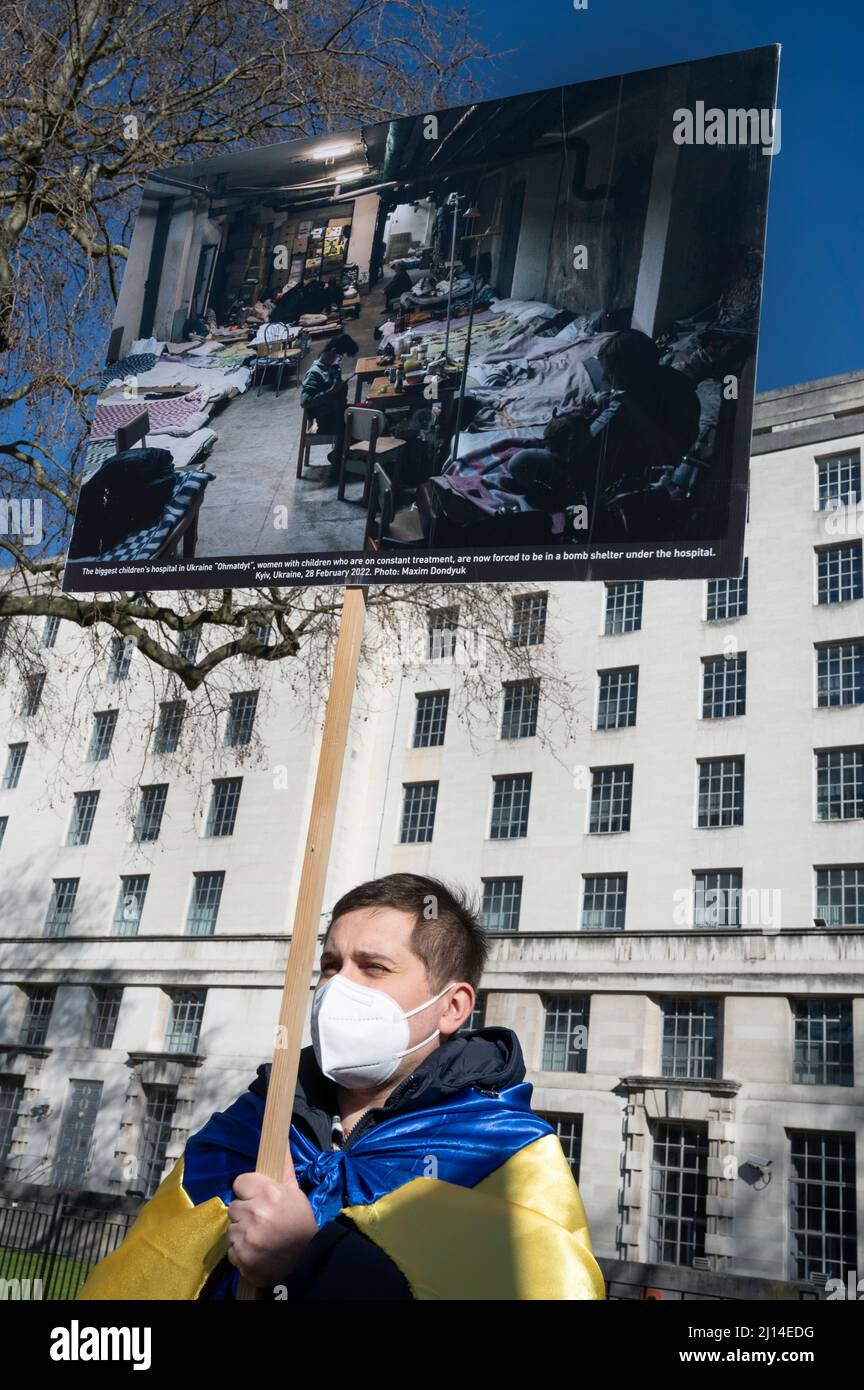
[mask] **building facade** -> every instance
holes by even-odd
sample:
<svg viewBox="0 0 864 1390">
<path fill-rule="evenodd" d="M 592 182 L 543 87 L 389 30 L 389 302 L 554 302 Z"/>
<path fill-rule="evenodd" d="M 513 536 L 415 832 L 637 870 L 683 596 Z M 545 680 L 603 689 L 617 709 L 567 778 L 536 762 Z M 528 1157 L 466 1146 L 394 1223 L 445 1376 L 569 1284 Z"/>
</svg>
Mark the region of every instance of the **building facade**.
<svg viewBox="0 0 864 1390">
<path fill-rule="evenodd" d="M 575 729 L 543 738 L 543 683 L 502 678 L 497 722 L 470 731 L 456 714 L 465 648 L 455 614 L 441 613 L 409 666 L 396 662 L 353 723 L 325 905 L 358 880 L 400 870 L 437 875 L 476 891 L 492 941 L 474 1024 L 510 1026 L 520 1037 L 537 1108 L 555 1123 L 581 1189 L 599 1257 L 815 1285 L 864 1269 L 864 520 L 861 502 L 864 372 L 760 395 L 755 416 L 745 572 L 733 581 L 562 585 L 513 598 L 513 644 L 551 644 L 582 693 Z M 117 648 L 101 674 L 95 710 L 46 741 L 28 734 L 77 637 L 46 619 L 44 677 L 0 689 L 0 1157 L 5 1183 L 148 1196 L 196 1128 L 241 1092 L 272 1049 L 317 750 L 317 722 L 287 710 L 264 665 L 248 662 L 248 689 L 235 691 L 219 718 L 219 756 L 192 766 L 180 755 L 182 715 L 165 700 L 154 724 L 119 716 L 118 681 L 147 683 L 141 658 Z M 243 760 L 253 728 L 267 755 Z M 55 783 L 60 740 L 70 775 Z"/>
</svg>

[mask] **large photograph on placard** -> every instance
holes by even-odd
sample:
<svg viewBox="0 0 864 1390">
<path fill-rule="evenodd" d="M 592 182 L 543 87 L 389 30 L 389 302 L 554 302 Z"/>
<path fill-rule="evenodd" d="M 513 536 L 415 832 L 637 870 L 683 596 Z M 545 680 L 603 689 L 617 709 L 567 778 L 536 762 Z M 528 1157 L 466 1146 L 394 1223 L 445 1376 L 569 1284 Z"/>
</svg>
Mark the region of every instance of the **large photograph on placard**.
<svg viewBox="0 0 864 1390">
<path fill-rule="evenodd" d="M 780 134 L 776 105 L 777 49 L 764 48 L 368 126 L 360 131 L 251 149 L 153 173 L 145 189 L 126 265 L 91 434 L 65 583 L 68 589 L 217 586 L 227 582 L 542 578 L 689 577 L 736 574 L 741 563 L 769 177 Z"/>
</svg>

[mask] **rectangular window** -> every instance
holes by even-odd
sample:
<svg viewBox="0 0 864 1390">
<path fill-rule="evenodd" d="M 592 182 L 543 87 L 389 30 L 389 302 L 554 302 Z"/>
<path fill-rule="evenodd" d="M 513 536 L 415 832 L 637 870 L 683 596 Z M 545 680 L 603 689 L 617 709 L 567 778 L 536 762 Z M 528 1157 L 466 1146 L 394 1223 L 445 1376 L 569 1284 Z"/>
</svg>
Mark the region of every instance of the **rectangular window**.
<svg viewBox="0 0 864 1390">
<path fill-rule="evenodd" d="M 247 746 L 251 741 L 258 701 L 259 690 L 235 693 L 231 695 L 225 738 L 225 746 L 232 747 Z"/>
<path fill-rule="evenodd" d="M 56 995 L 56 987 L 40 986 L 26 989 L 27 1002 L 21 1035 L 22 1045 L 39 1046 L 45 1045 Z"/>
<path fill-rule="evenodd" d="M 149 883 L 149 875 L 126 875 L 121 877 L 119 894 L 113 921 L 113 934 L 120 936 L 135 936 L 138 932 Z"/>
<path fill-rule="evenodd" d="M 2 789 L 13 789 L 18 786 L 27 748 L 27 743 L 8 744 L 8 755 L 2 782 Z"/>
<path fill-rule="evenodd" d="M 158 754 L 169 754 L 176 751 L 181 737 L 186 705 L 184 700 L 173 701 L 160 703 L 160 711 L 154 741 L 154 752 Z"/>
<path fill-rule="evenodd" d="M 25 677 L 21 711 L 23 717 L 33 717 L 37 712 L 41 703 L 46 677 L 45 672 L 37 672 Z"/>
<path fill-rule="evenodd" d="M 638 684 L 638 667 L 630 667 L 599 672 L 597 727 L 601 729 L 635 726 L 636 719 Z"/>
<path fill-rule="evenodd" d="M 817 706 L 822 707 L 858 705 L 864 703 L 864 641 L 857 641 L 829 643 L 816 647 L 817 678 Z"/>
<path fill-rule="evenodd" d="M 698 827 L 719 827 L 743 824 L 744 758 L 730 758 L 703 761 L 699 763 L 697 821 Z"/>
<path fill-rule="evenodd" d="M 190 663 L 195 663 L 197 656 L 201 637 L 200 629 L 190 629 L 177 634 L 176 642 L 177 650 L 182 659 Z"/>
<path fill-rule="evenodd" d="M 205 991 L 178 990 L 171 993 L 171 1007 L 165 1041 L 165 1051 L 175 1053 L 195 1053 L 198 1047 L 206 996 Z"/>
<path fill-rule="evenodd" d="M 186 924 L 187 935 L 210 935 L 214 934 L 224 884 L 225 874 L 223 870 L 213 872 L 198 872 L 193 875 L 193 892 Z"/>
<path fill-rule="evenodd" d="M 134 828 L 134 837 L 139 843 L 158 840 L 167 797 L 168 784 L 155 784 L 141 787 L 141 794 L 137 816 Z"/>
<path fill-rule="evenodd" d="M 790 1133 L 790 1197 L 791 1279 L 810 1282 L 815 1274 L 840 1280 L 845 1290 L 850 1272 L 857 1279 L 857 1251 L 855 1137 L 853 1133 L 813 1131 L 800 1131 Z"/>
<path fill-rule="evenodd" d="M 45 620 L 42 634 L 41 645 L 46 648 L 54 648 L 59 631 L 60 623 L 60 618 L 54 615 L 48 615 Z"/>
<path fill-rule="evenodd" d="M 486 878 L 482 880 L 482 893 L 481 924 L 487 931 L 502 932 L 514 932 L 518 930 L 520 918 L 523 880 L 520 876 L 511 878 Z"/>
<path fill-rule="evenodd" d="M 847 866 L 816 869 L 816 916 L 824 919 L 829 927 L 864 927 L 864 865 Z"/>
<path fill-rule="evenodd" d="M 205 832 L 206 837 L 225 837 L 233 835 L 236 821 L 243 778 L 213 779 L 210 807 Z"/>
<path fill-rule="evenodd" d="M 94 1005 L 89 1045 L 95 1049 L 112 1049 L 121 1005 L 123 992 L 122 988 L 102 987 L 93 987 Z"/>
<path fill-rule="evenodd" d="M 633 767 L 628 765 L 614 767 L 591 769 L 592 781 L 589 820 L 589 833 L 609 833 L 629 831 L 631 812 Z"/>
<path fill-rule="evenodd" d="M 559 1139 L 573 1176 L 574 1181 L 578 1184 L 581 1158 L 581 1150 L 583 1126 L 583 1115 L 561 1114 L 542 1112 L 542 1118 L 552 1125 Z"/>
<path fill-rule="evenodd" d="M 846 1000 L 809 998 L 791 1000 L 795 1029 L 795 1047 L 793 1081 L 800 1084 L 853 1086 L 854 1082 L 853 1051 L 853 1022 L 852 1003 Z"/>
<path fill-rule="evenodd" d="M 51 897 L 44 925 L 44 935 L 54 937 L 64 936 L 71 922 L 79 885 L 79 878 L 60 878 L 53 880 Z"/>
<path fill-rule="evenodd" d="M 4 816 L 0 818 L 0 848 L 2 848 L 8 824 L 8 817 Z"/>
<path fill-rule="evenodd" d="M 856 504 L 861 500 L 861 476 L 860 453 L 856 450 L 843 454 L 817 460 L 818 486 L 818 511 L 831 510 Z"/>
<path fill-rule="evenodd" d="M 545 1015 L 542 1069 L 551 1071 L 585 1073 L 586 1069 L 590 998 L 586 996 L 548 996 L 544 1000 Z"/>
<path fill-rule="evenodd" d="M 585 875 L 581 924 L 582 930 L 624 930 L 625 922 L 627 874 L 608 875 Z"/>
<path fill-rule="evenodd" d="M 513 646 L 530 646 L 542 644 L 545 637 L 548 603 L 548 593 L 533 593 L 514 597 L 513 603 L 512 636 Z"/>
<path fill-rule="evenodd" d="M 438 782 L 427 782 L 403 784 L 403 804 L 400 831 L 400 843 L 423 843 L 432 841 L 438 794 Z"/>
<path fill-rule="evenodd" d="M 110 653 L 108 669 L 108 681 L 118 682 L 126 679 L 130 668 L 134 644 L 123 637 L 115 636 L 111 641 Z"/>
<path fill-rule="evenodd" d="M 719 1004 L 717 1000 L 686 996 L 662 1000 L 663 1028 L 662 1051 L 662 1076 L 677 1077 L 699 1079 L 717 1079 L 719 1075 Z"/>
<path fill-rule="evenodd" d="M 150 1085 L 145 1088 L 145 1110 L 142 1127 L 138 1155 L 136 1190 L 140 1191 L 146 1198 L 152 1197 L 160 1185 L 173 1125 L 173 1117 L 177 1102 L 177 1087 Z"/>
<path fill-rule="evenodd" d="M 503 690 L 502 720 L 500 734 L 501 739 L 515 739 L 535 737 L 537 729 L 540 689 L 538 680 L 521 681 L 504 683 Z"/>
<path fill-rule="evenodd" d="M 702 718 L 713 719 L 734 717 L 745 714 L 746 698 L 746 652 L 733 655 L 702 659 L 703 670 L 702 693 Z"/>
<path fill-rule="evenodd" d="M 108 758 L 110 751 L 118 717 L 117 709 L 97 712 L 94 717 L 94 723 L 87 757 L 87 761 L 100 761 Z"/>
<path fill-rule="evenodd" d="M 816 752 L 817 786 L 817 820 L 834 820 L 857 819 L 864 817 L 864 747 L 855 747 Z"/>
<path fill-rule="evenodd" d="M 643 580 L 606 583 L 606 599 L 604 633 L 608 635 L 640 630 L 642 622 L 643 592 Z"/>
<path fill-rule="evenodd" d="M 862 572 L 862 542 L 858 540 L 850 542 L 817 549 L 817 600 L 819 604 L 831 604 L 860 599 L 864 593 L 864 576 Z"/>
<path fill-rule="evenodd" d="M 694 901 L 693 928 L 739 928 L 741 924 L 741 906 L 742 874 L 741 870 L 714 870 L 694 872 Z"/>
<path fill-rule="evenodd" d="M 521 838 L 527 836 L 531 789 L 531 774 L 524 774 L 493 777 L 493 796 L 490 838 L 495 839 Z"/>
<path fill-rule="evenodd" d="M 74 794 L 72 815 L 67 838 L 67 845 L 81 846 L 89 843 L 99 798 L 99 791 L 91 790 Z"/>
<path fill-rule="evenodd" d="M 695 1258 L 704 1258 L 707 1222 L 708 1168 L 708 1125 L 659 1122 L 654 1129 L 651 1174 L 651 1193 L 649 1227 L 649 1259 L 655 1262 L 687 1267 L 692 1266 Z"/>
<path fill-rule="evenodd" d="M 270 646 L 271 630 L 271 624 L 268 622 L 251 623 L 246 634 L 253 637 L 256 641 L 261 646 L 266 648 Z M 253 651 L 244 654 L 246 660 L 255 660 L 259 659 L 259 653 Z"/>
<path fill-rule="evenodd" d="M 748 558 L 745 558 L 741 578 L 716 579 L 707 581 L 706 613 L 706 621 L 718 621 L 735 619 L 746 615 L 748 611 Z"/>
<path fill-rule="evenodd" d="M 485 993 L 477 993 L 476 998 L 475 1005 L 465 1023 L 459 1031 L 464 1032 L 473 1031 L 481 1029 L 485 1026 L 485 1021 L 487 1001 L 487 997 Z"/>
<path fill-rule="evenodd" d="M 416 705 L 412 747 L 430 747 L 443 745 L 444 741 L 449 702 L 449 690 L 417 694 Z"/>
<path fill-rule="evenodd" d="M 433 611 L 429 617 L 428 642 L 428 660 L 452 660 L 455 651 L 458 622 L 458 608 L 452 607 Z"/>
<path fill-rule="evenodd" d="M 0 1077 L 0 1174 L 2 1174 L 4 1166 L 8 1165 L 24 1093 L 24 1076 L 5 1075 Z"/>
</svg>

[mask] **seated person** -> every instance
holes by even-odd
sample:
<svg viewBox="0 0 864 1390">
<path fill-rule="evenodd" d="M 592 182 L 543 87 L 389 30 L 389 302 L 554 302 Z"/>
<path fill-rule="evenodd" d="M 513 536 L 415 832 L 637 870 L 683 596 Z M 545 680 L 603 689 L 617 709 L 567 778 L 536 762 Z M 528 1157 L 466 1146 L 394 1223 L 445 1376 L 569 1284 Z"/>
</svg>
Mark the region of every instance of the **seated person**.
<svg viewBox="0 0 864 1390">
<path fill-rule="evenodd" d="M 394 265 L 394 274 L 385 288 L 385 303 L 389 312 L 394 304 L 402 294 L 411 290 L 412 286 L 411 277 L 403 264 L 399 262 Z"/>
<path fill-rule="evenodd" d="M 544 429 L 543 448 L 529 447 L 518 450 L 509 460 L 509 477 L 524 493 L 526 499 L 532 507 L 551 513 L 562 511 L 568 506 L 585 503 L 593 492 L 597 451 L 587 419 L 581 414 L 572 413 L 554 416 Z"/>
<path fill-rule="evenodd" d="M 302 311 L 301 307 L 303 288 L 300 284 L 293 287 L 284 289 L 278 297 L 270 313 L 269 322 L 287 324 L 296 322 Z"/>
<path fill-rule="evenodd" d="M 337 436 L 328 457 L 330 467 L 329 482 L 338 481 L 338 468 L 344 434 L 344 413 L 346 409 L 348 382 L 342 379 L 341 364 L 344 356 L 357 356 L 359 346 L 349 335 L 341 333 L 330 340 L 302 378 L 300 393 L 300 404 L 317 423 L 320 432 Z"/>
</svg>

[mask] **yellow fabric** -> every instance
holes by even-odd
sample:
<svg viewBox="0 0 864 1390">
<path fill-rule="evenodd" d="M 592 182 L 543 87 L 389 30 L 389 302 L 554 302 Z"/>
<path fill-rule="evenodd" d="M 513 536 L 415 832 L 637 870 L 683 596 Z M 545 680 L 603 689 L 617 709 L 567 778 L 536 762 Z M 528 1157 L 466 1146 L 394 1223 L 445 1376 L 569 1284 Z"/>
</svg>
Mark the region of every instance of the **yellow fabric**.
<svg viewBox="0 0 864 1390">
<path fill-rule="evenodd" d="M 605 1300 L 605 1281 L 594 1257 L 583 1203 L 557 1136 L 548 1135 L 522 1149 L 471 1190 L 431 1178 L 417 1178 L 368 1206 L 356 1206 L 344 1209 L 353 1222 L 395 1262 L 405 1276 L 416 1300 Z"/>
<path fill-rule="evenodd" d="M 195 1300 L 212 1271 L 227 1252 L 227 1210 L 220 1197 L 215 1197 L 195 1207 L 183 1188 L 183 1161 L 182 1157 L 163 1181 L 151 1200 L 146 1203 L 121 1245 L 92 1269 L 77 1298 L 81 1300 Z"/>
</svg>

